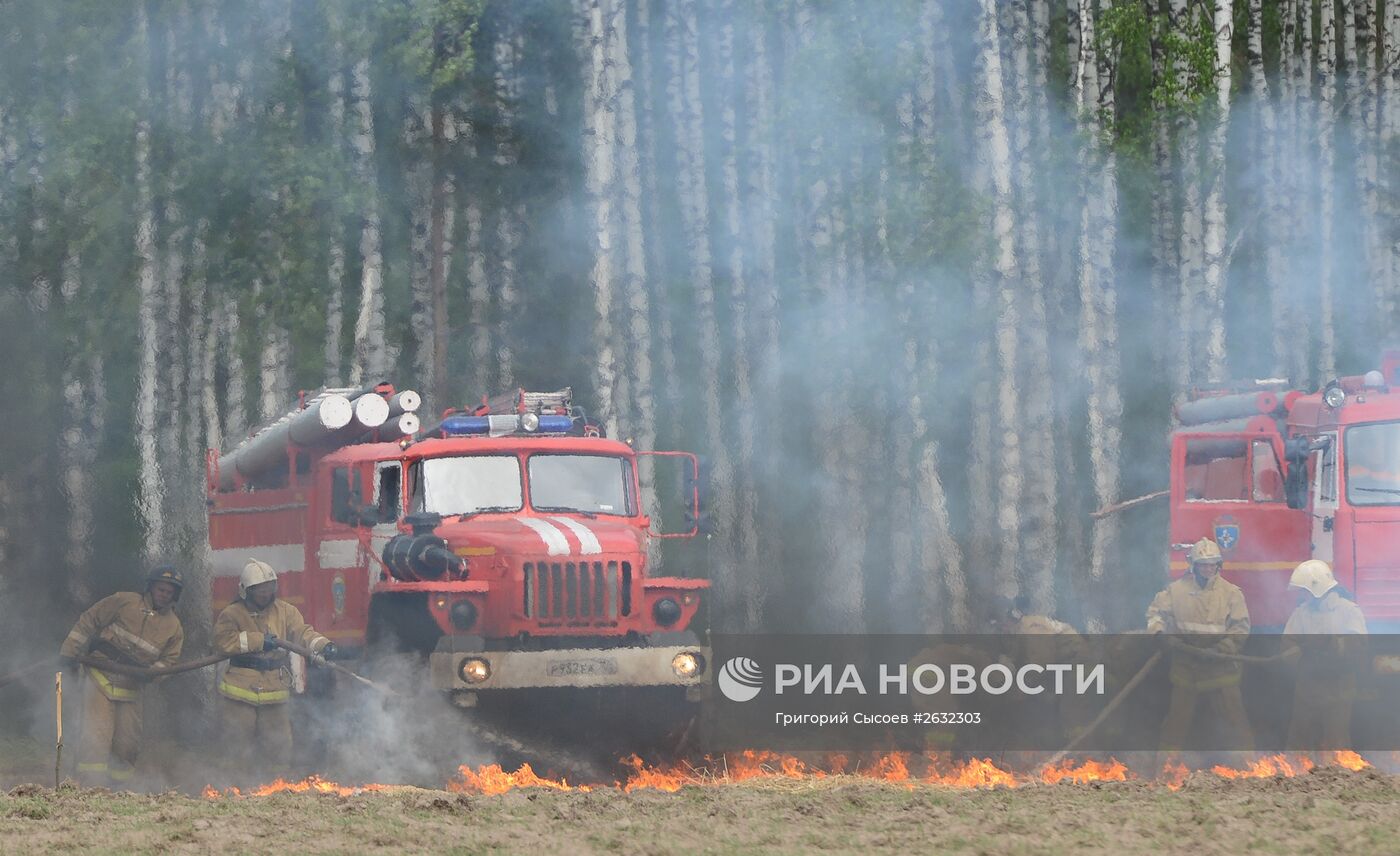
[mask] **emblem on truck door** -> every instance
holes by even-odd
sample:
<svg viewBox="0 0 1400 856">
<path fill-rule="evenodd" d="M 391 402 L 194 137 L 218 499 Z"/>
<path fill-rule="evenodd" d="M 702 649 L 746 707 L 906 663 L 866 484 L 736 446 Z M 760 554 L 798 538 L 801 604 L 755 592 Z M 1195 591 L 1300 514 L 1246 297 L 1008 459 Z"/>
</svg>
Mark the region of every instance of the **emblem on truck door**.
<svg viewBox="0 0 1400 856">
<path fill-rule="evenodd" d="M 1240 526 L 1231 515 L 1218 518 L 1214 525 L 1214 536 L 1215 540 L 1223 552 L 1230 552 L 1238 543 L 1240 535 Z"/>
</svg>

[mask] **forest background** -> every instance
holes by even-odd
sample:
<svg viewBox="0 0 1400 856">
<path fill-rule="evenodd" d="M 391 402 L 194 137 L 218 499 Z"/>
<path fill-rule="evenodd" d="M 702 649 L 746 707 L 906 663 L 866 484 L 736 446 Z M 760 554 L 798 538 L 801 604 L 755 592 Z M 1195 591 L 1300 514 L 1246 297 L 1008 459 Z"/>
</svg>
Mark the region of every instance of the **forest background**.
<svg viewBox="0 0 1400 856">
<path fill-rule="evenodd" d="M 186 620 L 203 621 L 204 449 L 229 447 L 308 388 L 385 379 L 423 392 L 430 412 L 511 387 L 573 388 L 590 413 L 641 448 L 684 448 L 705 456 L 713 536 L 700 547 L 665 553 L 666 572 L 714 578 L 708 624 L 724 630 L 933 631 L 975 627 L 991 594 L 1027 593 L 1035 607 L 1092 629 L 1129 629 L 1165 576 L 1166 508 L 1160 503 L 1094 521 L 1093 508 L 1165 487 L 1172 405 L 1191 385 L 1276 375 L 1306 386 L 1372 367 L 1394 332 L 1400 288 L 1396 147 L 1400 118 L 1400 4 L 1390 0 L 824 0 L 279 0 L 231 4 L 206 0 L 31 0 L 11 4 L 0 29 L 0 437 L 0 636 L 43 645 L 96 597 L 137 584 L 148 561 L 176 557 L 194 575 Z"/>
</svg>

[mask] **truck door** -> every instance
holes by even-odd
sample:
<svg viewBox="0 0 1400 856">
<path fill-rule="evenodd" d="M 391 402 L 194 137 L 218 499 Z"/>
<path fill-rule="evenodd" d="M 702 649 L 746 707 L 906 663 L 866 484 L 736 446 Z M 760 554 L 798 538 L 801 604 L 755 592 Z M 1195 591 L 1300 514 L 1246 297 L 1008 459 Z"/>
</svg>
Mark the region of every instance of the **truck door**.
<svg viewBox="0 0 1400 856">
<path fill-rule="evenodd" d="M 1312 517 L 1312 556 L 1332 564 L 1334 560 L 1335 521 L 1338 505 L 1337 437 L 1334 433 L 1319 437 L 1326 443 L 1325 448 L 1314 453 L 1314 475 Z"/>
</svg>

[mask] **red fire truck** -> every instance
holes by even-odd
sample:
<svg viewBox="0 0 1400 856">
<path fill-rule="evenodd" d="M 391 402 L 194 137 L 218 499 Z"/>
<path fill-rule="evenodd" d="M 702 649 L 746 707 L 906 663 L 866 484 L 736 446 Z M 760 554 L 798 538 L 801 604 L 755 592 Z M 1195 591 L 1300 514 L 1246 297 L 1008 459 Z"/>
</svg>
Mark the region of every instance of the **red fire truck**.
<svg viewBox="0 0 1400 856">
<path fill-rule="evenodd" d="M 1400 350 L 1385 352 L 1380 368 L 1364 375 L 1336 378 L 1313 394 L 1289 389 L 1284 381 L 1273 381 L 1196 391 L 1178 409 L 1178 425 L 1171 439 L 1171 570 L 1175 577 L 1186 571 L 1186 548 L 1203 536 L 1218 541 L 1225 558 L 1224 575 L 1243 589 L 1256 627 L 1281 627 L 1296 604 L 1296 593 L 1286 587 L 1292 568 L 1308 557 L 1329 561 L 1339 582 L 1350 590 L 1374 628 L 1400 625 L 1400 387 Z"/>
<path fill-rule="evenodd" d="M 304 393 L 295 410 L 267 425 L 228 454 L 208 456 L 209 540 L 216 612 L 237 596 L 238 572 L 251 556 L 267 561 L 279 572 L 281 596 L 298 607 L 315 627 L 351 653 L 390 648 L 419 654 L 429 666 L 424 677 L 462 706 L 473 706 L 484 697 L 534 688 L 659 687 L 697 701 L 709 686 L 710 653 L 689 630 L 709 581 L 650 575 L 646 558 L 655 538 L 695 536 L 699 519 L 698 462 L 689 453 L 640 451 L 606 436 L 573 404 L 569 389 L 548 393 L 518 391 L 447 413 L 431 427 L 418 425 L 418 396 L 385 386 Z M 664 455 L 684 466 L 690 516 L 690 531 L 669 534 L 653 532 L 640 495 L 639 458 Z"/>
</svg>

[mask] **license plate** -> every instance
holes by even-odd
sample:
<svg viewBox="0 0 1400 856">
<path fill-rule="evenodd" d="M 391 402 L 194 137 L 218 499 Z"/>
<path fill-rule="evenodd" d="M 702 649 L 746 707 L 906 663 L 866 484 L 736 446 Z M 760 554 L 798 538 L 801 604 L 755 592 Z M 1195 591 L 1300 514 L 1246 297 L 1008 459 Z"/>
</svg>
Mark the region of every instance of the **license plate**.
<svg viewBox="0 0 1400 856">
<path fill-rule="evenodd" d="M 551 660 L 548 665 L 548 676 L 555 677 L 610 675 L 617 675 L 618 669 L 616 661 L 610 658 L 580 658 L 582 659 Z"/>
</svg>

